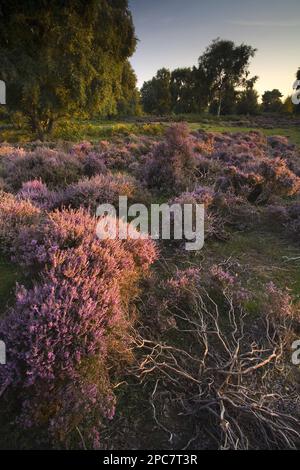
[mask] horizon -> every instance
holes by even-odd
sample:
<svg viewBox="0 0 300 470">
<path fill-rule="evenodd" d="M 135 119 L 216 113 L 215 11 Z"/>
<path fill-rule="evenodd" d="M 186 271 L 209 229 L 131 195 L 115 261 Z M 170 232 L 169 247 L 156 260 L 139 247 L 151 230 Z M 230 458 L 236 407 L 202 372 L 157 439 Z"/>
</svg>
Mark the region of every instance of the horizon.
<svg viewBox="0 0 300 470">
<path fill-rule="evenodd" d="M 187 0 L 183 3 L 179 0 L 154 0 L 150 3 L 145 0 L 130 0 L 129 4 L 135 26 L 138 43 L 136 51 L 130 60 L 138 79 L 138 87 L 141 88 L 144 82 L 150 80 L 162 66 L 172 70 L 181 67 L 190 67 L 197 65 L 199 56 L 203 53 L 206 47 L 217 37 L 232 40 L 237 44 L 246 43 L 256 48 L 257 52 L 250 65 L 250 76 L 258 75 L 259 79 L 255 87 L 261 97 L 265 90 L 279 89 L 285 98 L 292 94 L 292 86 L 295 80 L 295 75 L 300 63 L 298 48 L 300 25 L 300 3 L 296 0 L 288 0 L 283 4 L 278 0 L 273 1 L 271 14 L 269 0 L 253 0 L 250 5 L 242 4 L 237 0 L 226 0 L 226 4 L 212 0 L 208 3 L 201 3 L 197 0 Z"/>
</svg>

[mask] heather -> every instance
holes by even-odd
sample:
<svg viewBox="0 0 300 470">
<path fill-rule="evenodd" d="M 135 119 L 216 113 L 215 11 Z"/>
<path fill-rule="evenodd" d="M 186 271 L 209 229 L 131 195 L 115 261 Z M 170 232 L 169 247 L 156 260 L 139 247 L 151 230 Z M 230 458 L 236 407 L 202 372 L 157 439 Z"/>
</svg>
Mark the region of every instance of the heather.
<svg viewBox="0 0 300 470">
<path fill-rule="evenodd" d="M 144 177 L 148 187 L 151 189 L 158 189 L 163 192 L 168 193 L 177 192 L 186 189 L 194 178 L 196 163 L 192 139 L 191 139 L 187 125 L 183 124 L 179 124 L 171 126 L 166 133 L 166 137 L 164 141 L 158 144 L 148 156 L 144 171 Z"/>
<path fill-rule="evenodd" d="M 22 184 L 30 180 L 39 179 L 44 183 L 52 187 L 59 186 L 64 186 L 78 179 L 80 174 L 83 170 L 81 161 L 71 155 L 58 150 L 54 150 L 47 148 L 38 147 L 32 151 L 27 152 L 15 151 L 9 153 L 1 159 L 2 174 L 9 188 L 13 190 L 17 190 L 21 188 Z"/>
<path fill-rule="evenodd" d="M 72 210 L 52 213 L 35 230 L 31 227 L 21 232 L 21 240 L 16 260 L 26 265 L 39 264 L 41 271 L 31 290 L 19 285 L 16 294 L 16 304 L 7 314 L 1 325 L 1 332 L 5 337 L 10 353 L 9 361 L 1 371 L 1 389 L 5 389 L 7 400 L 17 391 L 18 397 L 16 406 L 21 408 L 16 422 L 25 429 L 30 429 L 34 432 L 41 428 L 51 442 L 58 446 L 65 445 L 69 440 L 76 439 L 76 428 L 80 426 L 91 446 L 98 435 L 92 431 L 93 426 L 101 426 L 101 419 L 113 419 L 115 407 L 115 398 L 108 371 L 114 361 L 125 361 L 130 344 L 130 337 L 127 331 L 134 318 L 130 316 L 130 306 L 137 292 L 136 285 L 139 278 L 156 258 L 156 250 L 152 241 L 146 240 L 106 241 L 100 242 L 96 236 L 96 220 L 82 209 L 77 212 Z"/>
<path fill-rule="evenodd" d="M 21 147 L 0 145 L 0 254 L 7 272 L 16 272 L 1 308 L 0 328 L 10 353 L 7 365 L 0 368 L 1 419 L 0 442 L 7 428 L 20 448 L 101 449 L 158 447 L 171 451 L 179 449 L 295 449 L 300 444 L 298 380 L 291 358 L 291 346 L 299 331 L 299 257 L 300 200 L 299 149 L 283 136 L 267 136 L 257 130 L 219 133 L 178 124 L 173 124 L 163 133 L 139 135 L 121 131 L 105 140 L 28 144 Z M 203 250 L 189 254 L 185 249 L 185 241 L 118 240 L 98 239 L 96 209 L 99 204 L 118 204 L 119 196 L 128 196 L 128 203 L 161 203 L 185 205 L 203 204 L 205 209 L 205 244 Z"/>
</svg>

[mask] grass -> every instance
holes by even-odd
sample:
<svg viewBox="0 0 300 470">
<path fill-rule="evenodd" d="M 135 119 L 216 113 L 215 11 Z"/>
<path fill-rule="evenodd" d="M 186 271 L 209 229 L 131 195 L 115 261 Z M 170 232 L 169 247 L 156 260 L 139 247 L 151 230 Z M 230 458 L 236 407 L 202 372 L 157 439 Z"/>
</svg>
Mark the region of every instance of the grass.
<svg viewBox="0 0 300 470">
<path fill-rule="evenodd" d="M 118 120 L 83 119 L 75 118 L 58 122 L 53 135 L 50 140 L 54 141 L 59 140 L 79 141 L 86 140 L 95 141 L 133 134 L 140 135 L 148 135 L 157 136 L 162 134 L 170 122 L 145 122 Z M 227 127 L 226 122 L 226 117 L 223 117 L 221 122 L 213 116 L 209 116 L 203 121 L 200 116 L 193 116 L 187 119 L 187 116 L 182 116 L 183 120 L 188 120 L 190 128 L 194 130 L 202 129 L 206 131 L 225 133 L 223 132 L 248 132 L 252 130 L 258 130 L 267 136 L 274 135 L 280 135 L 288 137 L 292 142 L 300 147 L 300 130 L 296 127 L 292 126 L 285 128 L 278 128 L 276 127 L 269 129 L 253 127 L 244 127 L 231 125 L 236 120 L 231 117 Z M 0 142 L 4 141 L 12 143 L 24 143 L 36 140 L 28 128 L 17 129 L 7 121 L 0 121 Z M 190 121 L 194 117 L 195 121 Z M 243 118 L 240 115 L 239 119 Z"/>
<path fill-rule="evenodd" d="M 21 273 L 18 267 L 10 263 L 3 259 L 0 259 L 0 300 L 1 298 L 0 305 L 0 316 L 2 315 L 6 308 L 14 298 L 14 294 L 16 282 L 21 281 L 22 277 Z"/>
<path fill-rule="evenodd" d="M 247 285 L 256 292 L 259 293 L 262 285 L 267 283 L 271 280 L 282 289 L 289 288 L 295 300 L 300 300 L 300 258 L 300 250 L 295 246 L 288 243 L 277 234 L 270 232 L 262 231 L 240 232 L 235 232 L 229 240 L 223 243 L 217 242 L 211 242 L 207 244 L 204 251 L 206 260 L 211 266 L 211 259 L 215 262 L 225 260 L 231 258 L 236 260 L 244 267 L 243 284 Z"/>
<path fill-rule="evenodd" d="M 53 133 L 47 140 L 55 141 L 64 140 L 77 142 L 87 140 L 94 142 L 104 139 L 109 139 L 115 137 L 125 137 L 131 134 L 155 136 L 163 134 L 166 125 L 159 123 L 141 123 L 135 122 L 131 123 L 123 121 L 109 121 L 97 120 L 69 119 L 57 123 Z M 25 143 L 37 140 L 28 128 L 18 129 L 9 124 L 0 123 L 0 142 L 17 143 Z"/>
</svg>

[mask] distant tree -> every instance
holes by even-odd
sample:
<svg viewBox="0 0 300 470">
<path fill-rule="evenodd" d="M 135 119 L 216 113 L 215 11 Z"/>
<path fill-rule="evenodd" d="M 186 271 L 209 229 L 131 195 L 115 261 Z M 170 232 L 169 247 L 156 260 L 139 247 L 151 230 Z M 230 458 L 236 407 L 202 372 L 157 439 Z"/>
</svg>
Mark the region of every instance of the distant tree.
<svg viewBox="0 0 300 470">
<path fill-rule="evenodd" d="M 193 72 L 195 84 L 194 97 L 195 95 L 195 101 L 197 104 L 197 111 L 200 112 L 207 111 L 209 106 L 210 100 L 210 84 L 206 75 L 202 69 L 198 67 L 193 67 Z"/>
<path fill-rule="evenodd" d="M 140 98 L 140 94 L 137 88 L 137 80 L 136 75 L 129 61 L 126 61 L 124 65 L 122 73 L 122 77 L 120 87 L 120 97 L 117 103 L 117 114 L 120 116 L 133 116 L 140 115 L 142 111 L 141 107 Z"/>
<path fill-rule="evenodd" d="M 282 104 L 281 98 L 284 97 L 278 89 L 274 89 L 271 91 L 265 91 L 265 92 L 262 97 L 262 108 L 264 112 L 274 112 L 272 113 L 280 112 L 282 109 L 283 102 Z"/>
<path fill-rule="evenodd" d="M 50 132 L 55 119 L 67 113 L 83 110 L 89 113 L 111 114 L 117 112 L 117 102 L 121 95 L 120 90 L 124 64 L 135 50 L 136 42 L 133 23 L 127 0 L 53 0 L 49 2 L 42 0 L 1 0 L 0 9 L 0 48 L 1 78 L 7 83 L 7 102 L 10 109 L 22 111 L 27 117 L 32 129 L 42 138 L 45 132 Z"/>
<path fill-rule="evenodd" d="M 193 72 L 191 68 L 178 68 L 171 73 L 171 85 L 172 106 L 172 110 L 176 113 L 191 113 L 195 111 L 196 106 L 194 93 L 195 87 L 195 82 Z"/>
<path fill-rule="evenodd" d="M 213 114 L 218 116 L 220 111 L 221 115 L 231 115 L 235 114 L 237 101 L 238 93 L 232 84 L 228 84 L 224 89 L 223 91 L 222 104 L 221 110 L 219 110 L 219 102 L 218 98 L 215 98 L 210 104 L 209 111 Z"/>
<path fill-rule="evenodd" d="M 174 70 L 171 75 L 172 110 L 176 113 L 201 113 L 207 108 L 208 102 L 208 93 L 205 81 L 205 78 L 196 67 L 191 68 L 182 68 Z"/>
<path fill-rule="evenodd" d="M 285 114 L 290 114 L 290 115 L 294 114 L 296 110 L 295 111 L 296 106 L 294 106 L 292 100 L 292 96 L 290 95 L 284 100 L 281 111 Z"/>
<path fill-rule="evenodd" d="M 218 104 L 217 109 L 217 116 L 221 114 L 225 90 L 230 90 L 230 86 L 234 88 L 241 85 L 245 79 L 248 70 L 250 59 L 255 55 L 256 49 L 244 44 L 237 46 L 232 41 L 222 40 L 218 38 L 210 45 L 199 59 L 199 69 L 202 73 L 208 86 L 209 90 L 210 100 L 212 101 L 216 100 Z"/>
<path fill-rule="evenodd" d="M 171 81 L 171 73 L 168 69 L 164 68 L 158 71 L 156 75 L 151 81 L 145 82 L 141 90 L 141 94 L 143 107 L 146 113 L 163 115 L 171 112 L 172 108 Z"/>
<path fill-rule="evenodd" d="M 250 79 L 245 80 L 244 86 L 244 90 L 240 92 L 238 97 L 236 110 L 238 114 L 249 115 L 254 115 L 258 114 L 259 110 L 259 105 L 258 100 L 259 96 L 257 92 L 254 88 L 255 84 L 259 77 L 255 76 Z"/>
</svg>

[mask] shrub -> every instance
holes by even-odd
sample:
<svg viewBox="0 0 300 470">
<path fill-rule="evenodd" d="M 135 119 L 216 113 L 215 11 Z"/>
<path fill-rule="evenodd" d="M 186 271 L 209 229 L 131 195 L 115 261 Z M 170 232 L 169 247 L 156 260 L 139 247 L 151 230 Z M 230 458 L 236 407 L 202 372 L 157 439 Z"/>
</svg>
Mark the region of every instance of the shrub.
<svg viewBox="0 0 300 470">
<path fill-rule="evenodd" d="M 48 210 L 52 210 L 60 205 L 63 198 L 63 191 L 54 191 L 49 190 L 45 184 L 40 180 L 33 180 L 22 184 L 22 188 L 17 192 L 17 198 L 23 200 L 28 200 L 34 205 L 42 209 Z"/>
<path fill-rule="evenodd" d="M 252 202 L 256 202 L 260 196 L 263 190 L 263 178 L 259 174 L 253 173 L 246 173 L 233 166 L 229 166 L 231 167 L 226 168 L 222 177 L 221 177 L 216 181 L 215 190 L 217 193 L 218 191 L 225 192 L 230 192 L 236 196 L 242 196 L 248 199 Z"/>
<path fill-rule="evenodd" d="M 247 308 L 250 296 L 252 303 L 256 300 L 253 293 L 244 290 L 236 274 L 226 262 L 222 265 L 214 266 L 208 272 L 190 269 L 177 272 L 172 278 L 164 283 L 160 303 L 175 319 L 167 346 L 161 339 L 161 331 L 155 334 L 154 323 L 142 346 L 144 350 L 140 366 L 141 374 L 148 385 L 156 383 L 155 394 L 151 394 L 149 401 L 156 410 L 163 410 L 165 393 L 175 405 L 171 410 L 179 414 L 192 416 L 190 438 L 194 439 L 201 423 L 205 423 L 205 429 L 193 445 L 198 449 L 294 449 L 298 447 L 300 434 L 299 411 L 295 405 L 295 398 L 291 393 L 287 376 L 291 371 L 285 362 L 290 360 L 290 346 L 294 336 L 292 323 L 299 319 L 299 307 L 293 306 L 291 297 L 273 285 L 261 286 L 262 303 L 255 317 Z M 161 411 L 159 415 L 160 424 L 171 433 L 175 432 L 178 424 L 173 422 L 172 413 L 166 414 Z M 277 390 L 275 395 L 269 391 Z"/>
<path fill-rule="evenodd" d="M 20 232 L 23 228 L 32 226 L 36 224 L 40 217 L 40 210 L 32 205 L 29 201 L 18 201 L 13 195 L 2 192 L 0 192 L 0 235 L 1 251 L 8 253 L 15 249 L 16 241 L 18 238 Z"/>
<path fill-rule="evenodd" d="M 101 158 L 104 163 L 109 169 L 114 170 L 123 171 L 127 171 L 129 167 L 135 160 L 134 156 L 127 147 L 123 145 L 124 146 L 112 146 L 106 151 L 101 154 Z"/>
<path fill-rule="evenodd" d="M 274 160 L 266 160 L 259 166 L 258 170 L 264 179 L 264 185 L 269 193 L 270 194 L 274 194 L 281 196 L 292 196 L 300 192 L 300 180 L 287 166 L 286 162 L 280 159 L 276 159 Z"/>
<path fill-rule="evenodd" d="M 91 177 L 100 174 L 106 174 L 107 172 L 107 168 L 104 162 L 102 155 L 95 152 L 89 152 L 83 159 L 83 170 L 84 174 L 88 177 Z"/>
<path fill-rule="evenodd" d="M 83 174 L 83 167 L 78 157 L 67 154 L 61 151 L 53 150 L 46 148 L 37 148 L 31 152 L 14 152 L 6 157 L 2 160 L 4 177 L 9 185 L 13 190 L 17 190 L 21 188 L 23 183 L 32 180 L 40 180 L 51 188 L 58 186 L 65 186 L 79 179 L 80 175 Z"/>
<path fill-rule="evenodd" d="M 95 211 L 98 205 L 104 203 L 117 204 L 119 200 L 119 196 L 126 196 L 130 199 L 132 199 L 137 189 L 136 182 L 132 177 L 120 174 L 109 174 L 105 175 L 98 175 L 91 178 L 90 179 L 86 178 L 68 187 L 64 193 L 64 205 L 67 206 L 69 205 L 74 208 L 79 208 L 80 206 L 89 207 L 91 211 Z"/>
<path fill-rule="evenodd" d="M 211 188 L 207 187 L 202 187 L 198 186 L 193 192 L 189 192 L 183 193 L 179 196 L 170 201 L 169 204 L 178 204 L 182 205 L 187 204 L 203 204 L 207 209 L 213 203 L 214 197 L 214 192 Z"/>
<path fill-rule="evenodd" d="M 44 268 L 39 279 L 31 289 L 18 288 L 16 305 L 1 322 L 1 330 L 6 339 L 9 356 L 7 365 L 0 370 L 0 390 L 5 389 L 5 399 L 15 402 L 15 409 L 19 410 L 17 420 L 19 426 L 39 435 L 39 439 L 50 440 L 52 445 L 60 447 L 78 446 L 79 434 L 84 435 L 84 440 L 89 447 L 98 442 L 98 433 L 102 420 L 114 417 L 115 398 L 109 373 L 110 367 L 129 358 L 127 353 L 130 341 L 127 329 L 134 319 L 130 314 L 131 304 L 137 292 L 136 285 L 139 278 L 157 257 L 154 243 L 149 240 L 98 240 L 96 236 L 96 220 L 82 210 L 76 211 L 69 210 L 53 213 L 39 225 L 34 245 L 27 247 L 26 242 L 33 241 L 31 237 L 23 238 L 23 257 L 27 256 L 30 264 L 43 253 Z"/>
<path fill-rule="evenodd" d="M 148 156 L 148 161 L 144 169 L 144 177 L 150 189 L 159 189 L 167 194 L 176 193 L 186 190 L 195 178 L 196 162 L 192 139 L 189 133 L 188 125 L 183 124 L 178 124 L 171 127 L 167 130 L 165 140 L 156 146 L 152 154 Z"/>
</svg>

